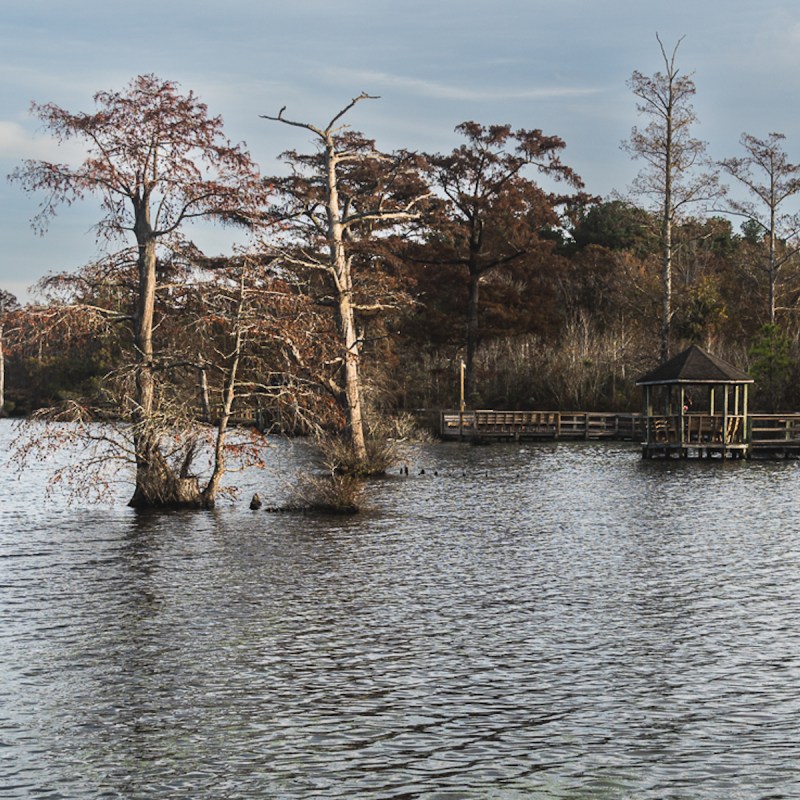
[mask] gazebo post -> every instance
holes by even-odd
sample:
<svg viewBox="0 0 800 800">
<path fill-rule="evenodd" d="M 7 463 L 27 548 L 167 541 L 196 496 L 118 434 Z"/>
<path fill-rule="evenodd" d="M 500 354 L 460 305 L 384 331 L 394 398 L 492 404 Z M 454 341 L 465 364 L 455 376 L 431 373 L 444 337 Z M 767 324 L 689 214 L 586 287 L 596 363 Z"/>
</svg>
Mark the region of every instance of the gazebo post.
<svg viewBox="0 0 800 800">
<path fill-rule="evenodd" d="M 685 457 L 689 454 L 685 447 L 685 427 L 686 423 L 685 416 L 685 410 L 686 406 L 685 399 L 685 385 L 680 385 L 679 410 L 679 433 L 680 451 L 681 457 Z"/>
<path fill-rule="evenodd" d="M 749 417 L 748 404 L 748 392 L 749 388 L 747 384 L 743 384 L 743 406 L 742 411 L 744 423 L 744 443 L 746 447 L 744 452 L 745 458 L 750 458 L 750 444 L 752 437 L 752 429 Z"/>
<path fill-rule="evenodd" d="M 728 432 L 729 404 L 729 387 L 726 383 L 723 388 L 723 437 L 723 453 L 722 451 L 723 459 L 726 455 L 729 442 Z"/>
</svg>

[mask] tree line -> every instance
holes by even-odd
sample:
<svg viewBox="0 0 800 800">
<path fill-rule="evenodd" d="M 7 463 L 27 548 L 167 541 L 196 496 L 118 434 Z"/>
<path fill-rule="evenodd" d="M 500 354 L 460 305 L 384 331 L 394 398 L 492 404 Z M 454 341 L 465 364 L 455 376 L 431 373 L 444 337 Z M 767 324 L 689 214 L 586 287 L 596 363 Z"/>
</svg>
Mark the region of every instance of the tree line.
<svg viewBox="0 0 800 800">
<path fill-rule="evenodd" d="M 664 69 L 650 76 L 634 72 L 630 83 L 644 127 L 634 127 L 624 147 L 644 165 L 628 197 L 595 198 L 564 159 L 565 141 L 542 131 L 468 121 L 455 128 L 461 142 L 451 153 L 386 152 L 347 124 L 354 106 L 377 99 L 361 93 L 323 123 L 293 119 L 285 109 L 262 116 L 266 125 L 287 125 L 313 137 L 314 151 L 283 153 L 283 175 L 264 175 L 244 147 L 227 139 L 222 122 L 192 93 L 153 75 L 139 76 L 119 92 L 98 92 L 93 113 L 72 113 L 50 103 L 32 109 L 57 140 L 79 139 L 88 149 L 79 167 L 27 160 L 9 177 L 44 199 L 33 226 L 42 233 L 58 208 L 93 194 L 102 202 L 97 234 L 106 244 L 103 257 L 75 271 L 49 275 L 36 288 L 36 302 L 22 306 L 7 292 L 0 293 L 0 404 L 7 412 L 82 423 L 81 436 L 92 438 L 95 420 L 115 420 L 126 431 L 113 444 L 136 465 L 135 506 L 214 506 L 228 458 L 258 461 L 258 445 L 228 434 L 232 423 L 257 418 L 263 427 L 296 433 L 331 432 L 347 444 L 336 467 L 360 475 L 383 469 L 382 443 L 411 413 L 457 405 L 462 361 L 466 402 L 473 407 L 637 410 L 635 377 L 691 342 L 700 344 L 754 374 L 758 381 L 757 403 L 769 410 L 798 406 L 800 266 L 797 257 L 797 214 L 787 210 L 800 188 L 800 167 L 789 162 L 782 135 L 741 136 L 741 155 L 713 164 L 692 132 L 694 83 L 659 40 Z M 191 221 L 203 219 L 245 230 L 247 243 L 224 256 L 203 254 L 191 237 Z M 743 191 L 725 192 L 724 176 Z"/>
</svg>

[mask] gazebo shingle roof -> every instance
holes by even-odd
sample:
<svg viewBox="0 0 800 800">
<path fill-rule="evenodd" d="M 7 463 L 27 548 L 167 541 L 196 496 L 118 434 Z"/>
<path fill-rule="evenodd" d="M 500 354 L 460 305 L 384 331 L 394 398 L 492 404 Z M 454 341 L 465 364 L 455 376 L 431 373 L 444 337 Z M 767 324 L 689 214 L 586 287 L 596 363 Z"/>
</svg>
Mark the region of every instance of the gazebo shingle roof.
<svg viewBox="0 0 800 800">
<path fill-rule="evenodd" d="M 753 379 L 744 372 L 695 345 L 693 345 L 686 350 L 637 380 L 636 385 L 691 384 L 705 383 L 718 384 L 731 384 L 754 383 Z"/>
</svg>

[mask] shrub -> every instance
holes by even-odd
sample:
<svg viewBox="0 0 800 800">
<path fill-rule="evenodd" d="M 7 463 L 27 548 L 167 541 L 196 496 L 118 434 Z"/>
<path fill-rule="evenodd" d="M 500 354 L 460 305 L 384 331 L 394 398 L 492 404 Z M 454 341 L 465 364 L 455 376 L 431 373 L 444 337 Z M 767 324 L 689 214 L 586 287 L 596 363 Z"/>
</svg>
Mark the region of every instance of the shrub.
<svg viewBox="0 0 800 800">
<path fill-rule="evenodd" d="M 298 475 L 289 500 L 289 509 L 304 510 L 322 513 L 345 514 L 355 514 L 360 510 L 359 501 L 363 486 L 362 482 L 354 476 L 331 473 L 321 475 L 302 473 Z"/>
<path fill-rule="evenodd" d="M 363 460 L 356 457 L 348 439 L 342 436 L 328 434 L 318 437 L 316 445 L 323 465 L 332 475 L 368 477 L 384 475 L 388 469 L 400 459 L 398 443 L 387 439 L 367 439 L 367 459 Z"/>
</svg>

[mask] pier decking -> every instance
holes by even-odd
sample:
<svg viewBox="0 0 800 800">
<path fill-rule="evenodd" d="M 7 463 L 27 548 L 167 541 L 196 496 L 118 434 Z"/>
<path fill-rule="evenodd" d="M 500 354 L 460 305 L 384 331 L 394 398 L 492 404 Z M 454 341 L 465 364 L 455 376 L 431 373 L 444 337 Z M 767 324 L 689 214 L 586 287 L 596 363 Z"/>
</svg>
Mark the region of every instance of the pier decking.
<svg viewBox="0 0 800 800">
<path fill-rule="evenodd" d="M 531 411 L 464 410 L 463 390 L 461 411 L 441 411 L 440 432 L 441 438 L 473 441 L 490 440 L 591 440 L 614 439 L 641 443 L 643 458 L 696 457 L 748 458 L 753 457 L 800 457 L 800 413 L 754 414 L 749 411 L 748 398 L 753 379 L 741 370 L 694 344 L 681 353 L 638 379 L 636 383 L 643 388 L 643 413 Z"/>
<path fill-rule="evenodd" d="M 615 440 L 642 443 L 644 457 L 781 457 L 800 456 L 800 413 L 732 415 L 718 414 L 683 414 L 646 417 L 640 414 L 603 412 L 513 411 L 480 410 L 460 412 L 446 409 L 440 413 L 440 435 L 444 440 L 481 441 L 556 441 Z"/>
<path fill-rule="evenodd" d="M 541 440 L 589 440 L 610 439 L 639 441 L 642 430 L 640 415 L 599 412 L 517 411 L 480 410 L 460 412 L 448 410 L 441 412 L 440 434 L 444 439 Z"/>
</svg>

